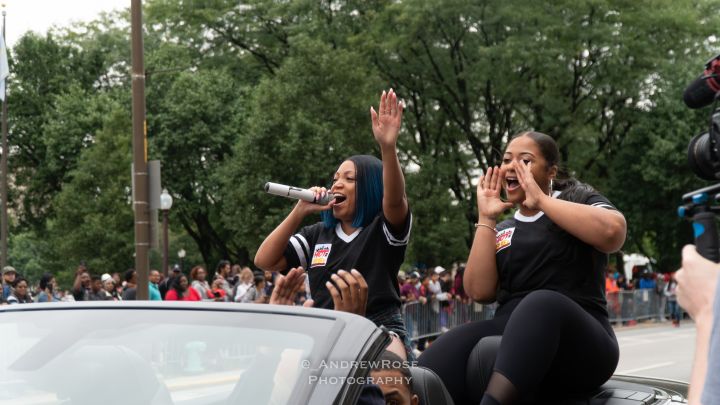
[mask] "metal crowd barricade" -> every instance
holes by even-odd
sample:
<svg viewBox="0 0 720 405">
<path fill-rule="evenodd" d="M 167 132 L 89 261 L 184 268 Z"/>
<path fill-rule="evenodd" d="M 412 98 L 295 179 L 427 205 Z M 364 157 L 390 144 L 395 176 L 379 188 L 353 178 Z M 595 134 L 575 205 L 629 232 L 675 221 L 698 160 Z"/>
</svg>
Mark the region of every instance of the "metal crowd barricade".
<svg viewBox="0 0 720 405">
<path fill-rule="evenodd" d="M 497 304 L 493 304 L 485 305 L 471 302 L 469 303 L 458 300 L 451 300 L 446 302 L 430 301 L 424 304 L 417 302 L 406 303 L 403 307 L 404 316 L 407 329 L 411 340 L 415 340 L 438 335 L 452 328 L 469 322 L 488 319 L 492 319 Z"/>
<path fill-rule="evenodd" d="M 494 315 L 497 304 L 481 304 L 470 301 L 463 301 L 455 299 L 445 303 L 431 300 L 423 304 L 417 301 L 404 304 L 403 311 L 406 325 L 411 341 L 438 335 L 456 326 L 475 321 L 491 319 Z M 610 323 L 625 323 L 633 321 L 652 320 L 663 320 L 669 316 L 666 300 L 652 289 L 640 289 L 606 294 L 607 306 Z"/>
<path fill-rule="evenodd" d="M 652 289 L 636 289 L 638 290 L 622 291 L 607 294 L 609 320 L 612 322 L 623 322 L 638 321 L 654 319 L 663 320 L 669 316 L 666 299 L 662 296 L 658 294 Z"/>
</svg>

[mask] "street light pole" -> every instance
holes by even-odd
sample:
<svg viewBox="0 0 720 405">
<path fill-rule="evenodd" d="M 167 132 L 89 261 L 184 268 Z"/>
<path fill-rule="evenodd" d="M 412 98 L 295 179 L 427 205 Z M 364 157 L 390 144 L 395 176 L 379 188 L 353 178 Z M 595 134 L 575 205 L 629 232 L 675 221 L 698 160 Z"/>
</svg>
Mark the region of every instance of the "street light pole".
<svg viewBox="0 0 720 405">
<path fill-rule="evenodd" d="M 0 184 L 0 264 L 0 268 L 4 268 L 8 263 L 7 257 L 8 253 L 8 215 L 7 211 L 8 167 L 8 157 L 9 153 L 8 142 L 8 116 L 7 95 L 6 86 L 3 86 L 2 119 L 1 129 L 2 133 L 2 138 L 1 142 L 2 154 L 0 157 L 0 170 L 2 177 Z M 5 21 L 6 17 L 5 4 L 2 4 L 2 19 L 3 17 L 2 30 L 3 42 L 5 42 Z M 3 79 L 6 85 L 8 79 Z M 8 45 L 5 43 L 6 49 Z"/>
<path fill-rule="evenodd" d="M 186 255 L 186 251 L 183 249 L 182 249 L 177 252 L 180 262 L 180 270 L 182 273 L 184 268 L 183 265 L 183 260 Z"/>
<path fill-rule="evenodd" d="M 168 275 L 168 239 L 169 241 L 168 232 L 168 210 L 162 210 L 163 216 L 163 271 L 166 278 Z"/>
<path fill-rule="evenodd" d="M 168 234 L 168 214 L 173 202 L 172 196 L 168 193 L 167 189 L 163 189 L 162 193 L 160 196 L 160 207 L 163 214 L 163 271 L 165 276 L 168 277 L 168 265 L 169 267 L 168 248 L 169 241 Z"/>
<path fill-rule="evenodd" d="M 132 88 L 133 168 L 133 177 L 135 186 L 133 199 L 135 242 L 135 267 L 138 276 L 137 295 L 137 300 L 149 300 L 149 276 L 150 218 L 148 182 L 146 126 L 145 115 L 145 97 L 144 90 L 145 84 L 142 12 L 142 0 L 131 0 L 132 66 L 132 74 L 131 78 Z"/>
</svg>

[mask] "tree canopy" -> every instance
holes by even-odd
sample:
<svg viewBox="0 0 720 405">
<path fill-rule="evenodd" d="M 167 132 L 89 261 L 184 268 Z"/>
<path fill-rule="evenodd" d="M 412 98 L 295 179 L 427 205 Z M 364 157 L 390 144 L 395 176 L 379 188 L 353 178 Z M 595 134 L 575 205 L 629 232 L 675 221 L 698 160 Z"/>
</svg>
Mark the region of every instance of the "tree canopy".
<svg viewBox="0 0 720 405">
<path fill-rule="evenodd" d="M 530 129 L 548 133 L 559 142 L 564 166 L 608 196 L 627 217 L 629 232 L 624 251 L 640 251 L 656 258 L 663 271 L 678 267 L 680 246 L 691 241 L 689 226 L 674 216 L 682 194 L 705 184 L 689 172 L 685 159 L 688 140 L 706 126 L 708 110 L 690 111 L 680 103 L 682 89 L 702 68 L 702 62 L 718 50 L 713 31 L 718 25 L 709 1 L 669 0 L 580 0 L 552 2 L 443 0 L 363 1 L 235 1 L 149 0 L 145 2 L 145 46 L 149 158 L 161 160 L 163 184 L 175 198 L 171 214 L 171 252 L 184 248 L 191 258 L 212 267 L 222 258 L 249 265 L 260 242 L 289 212 L 292 202 L 263 194 L 262 185 L 269 180 L 299 186 L 328 185 L 336 167 L 353 154 L 380 154 L 371 134 L 369 111 L 383 89 L 392 87 L 408 105 L 398 149 L 406 173 L 408 199 L 415 218 L 407 266 L 446 266 L 466 258 L 477 214 L 475 184 L 485 166 L 497 164 L 510 135 Z M 100 16 L 97 20 L 39 35 L 28 32 L 12 49 L 9 87 L 12 236 L 9 262 L 34 275 L 46 270 L 67 276 L 81 260 L 95 272 L 123 271 L 132 264 L 133 233 L 130 197 L 130 79 L 129 14 L 125 11 Z"/>
</svg>

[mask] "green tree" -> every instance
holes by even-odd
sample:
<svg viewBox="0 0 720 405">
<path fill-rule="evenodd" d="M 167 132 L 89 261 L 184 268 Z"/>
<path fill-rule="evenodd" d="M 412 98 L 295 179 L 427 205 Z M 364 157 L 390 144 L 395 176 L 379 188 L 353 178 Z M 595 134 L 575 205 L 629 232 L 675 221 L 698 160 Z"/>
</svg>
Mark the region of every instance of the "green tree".
<svg viewBox="0 0 720 405">
<path fill-rule="evenodd" d="M 69 173 L 69 180 L 54 200 L 56 215 L 48 221 L 48 237 L 53 253 L 47 259 L 47 269 L 60 276 L 60 281 L 69 281 L 76 266 L 83 260 L 94 273 L 122 271 L 133 266 L 134 232 L 130 183 L 131 122 L 129 114 L 129 101 L 127 95 L 122 103 L 109 96 L 100 95 L 96 102 L 104 104 L 107 112 L 104 117 L 101 128 L 95 133 L 92 147 L 84 149 L 79 156 L 76 168 Z"/>
<path fill-rule="evenodd" d="M 230 246 L 231 234 L 220 219 L 220 214 L 223 204 L 220 181 L 217 171 L 224 161 L 232 157 L 232 147 L 237 138 L 237 128 L 241 126 L 242 98 L 243 91 L 230 75 L 220 71 L 201 70 L 193 73 L 180 73 L 162 99 L 151 121 L 155 126 L 153 144 L 156 155 L 162 161 L 163 173 L 163 184 L 175 197 L 171 215 L 181 223 L 184 229 L 195 241 L 206 263 L 211 264 L 222 258 L 238 259 L 238 251 Z"/>
<path fill-rule="evenodd" d="M 706 130 L 708 109 L 691 111 L 680 102 L 681 91 L 698 68 L 688 69 L 682 65 L 666 71 L 664 84 L 654 98 L 654 104 L 634 125 L 621 149 L 607 164 L 610 169 L 607 182 L 608 196 L 624 213 L 628 221 L 628 237 L 624 249 L 629 252 L 639 252 L 656 259 L 659 269 L 665 272 L 678 270 L 680 263 L 680 254 L 683 244 L 692 243 L 692 234 L 690 224 L 677 216 L 677 207 L 682 204 L 681 198 L 683 194 L 708 185 L 689 170 L 687 159 L 688 142 L 696 134 Z"/>
<path fill-rule="evenodd" d="M 149 158 L 162 160 L 164 184 L 176 197 L 171 216 L 173 241 L 193 240 L 198 248 L 183 247 L 212 266 L 221 257 L 248 264 L 261 240 L 288 213 L 291 202 L 263 194 L 262 185 L 269 180 L 302 186 L 327 185 L 338 164 L 350 154 L 379 154 L 370 131 L 368 109 L 383 88 L 392 86 L 408 103 L 398 150 L 407 172 L 407 191 L 415 219 L 408 262 L 446 265 L 467 255 L 476 215 L 475 182 L 483 167 L 496 163 L 510 135 L 529 128 L 546 132 L 558 139 L 565 163 L 581 178 L 605 192 L 626 213 L 631 232 L 626 248 L 658 254 L 678 248 L 685 234 L 677 235 L 679 220 L 667 220 L 682 193 L 700 185 L 686 170 L 682 155 L 690 135 L 704 118 L 681 107 L 678 93 L 715 44 L 703 41 L 718 24 L 709 1 L 590 0 L 553 2 L 444 0 L 366 1 L 236 1 L 151 0 L 146 3 L 145 45 Z M 29 269 L 68 270 L 80 260 L 92 261 L 91 268 L 121 270 L 132 263 L 132 212 L 129 203 L 129 45 L 128 12 L 124 11 L 44 35 L 27 34 L 13 50 L 9 89 L 12 187 L 11 198 L 16 217 L 11 255 Z M 671 268 L 678 257 L 669 254 L 660 258 L 663 268 Z"/>
<path fill-rule="evenodd" d="M 361 55 L 354 52 L 336 49 L 305 37 L 294 38 L 293 52 L 273 76 L 266 77 L 252 92 L 250 111 L 245 131 L 240 135 L 234 148 L 235 156 L 225 167 L 223 178 L 223 201 L 232 202 L 225 205 L 223 220 L 234 231 L 238 245 L 253 253 L 265 237 L 286 215 L 292 203 L 284 199 L 265 195 L 263 185 L 268 181 L 307 187 L 315 185 L 328 186 L 337 167 L 346 158 L 355 154 L 379 154 L 371 131 L 369 109 L 370 105 L 377 102 L 381 85 L 367 68 Z"/>
<path fill-rule="evenodd" d="M 46 218 L 53 215 L 52 199 L 62 188 L 68 172 L 73 169 L 81 149 L 91 144 L 93 131 L 98 127 L 98 115 L 103 112 L 86 106 L 89 94 L 129 84 L 122 68 L 129 55 L 125 55 L 129 43 L 113 15 L 105 15 L 96 21 L 63 30 L 52 30 L 43 37 L 28 31 L 13 48 L 12 76 L 9 85 L 9 121 L 11 150 L 10 169 L 17 185 L 22 186 L 22 196 L 10 193 L 17 213 L 19 230 L 29 227 L 36 232 L 44 230 Z"/>
<path fill-rule="evenodd" d="M 702 41 L 717 24 L 696 24 L 707 19 L 709 2 L 671 1 L 654 2 L 594 1 L 535 2 L 513 1 L 500 2 L 456 0 L 448 1 L 409 1 L 388 4 L 372 22 L 368 36 L 355 39 L 384 76 L 408 101 L 408 131 L 415 136 L 406 138 L 400 149 L 407 151 L 406 162 L 419 166 L 418 174 L 447 187 L 462 206 L 468 223 L 476 219 L 474 184 L 479 174 L 477 168 L 496 164 L 509 136 L 522 130 L 533 129 L 548 133 L 559 141 L 564 160 L 584 180 L 595 184 L 603 190 L 608 173 L 607 161 L 619 151 L 633 126 L 645 112 L 638 104 L 653 97 L 653 90 L 659 85 L 655 77 L 673 64 L 685 62 L 686 55 L 696 55 L 703 47 Z M 437 171 L 438 162 L 449 162 L 445 171 Z M 471 241 L 471 232 L 466 228 L 467 241 Z"/>
<path fill-rule="evenodd" d="M 406 188 L 411 196 L 409 201 L 413 216 L 412 232 L 406 261 L 421 268 L 431 268 L 438 265 L 448 267 L 454 262 L 465 261 L 468 255 L 468 242 L 465 237 L 466 228 L 472 225 L 465 220 L 462 206 L 458 204 L 449 191 L 446 184 L 441 184 L 441 177 L 432 177 L 418 173 L 406 173 L 407 184 Z M 443 167 L 435 167 L 432 163 L 425 167 L 426 172 L 440 172 L 449 170 Z M 443 165 L 440 161 L 438 166 Z"/>
<path fill-rule="evenodd" d="M 261 0 L 252 0 L 239 5 L 236 1 L 226 0 L 212 0 L 200 2 L 191 0 L 153 0 L 147 4 L 147 17 L 153 33 L 203 56 L 204 62 L 211 66 L 221 66 L 247 82 L 256 82 L 265 74 L 273 74 L 281 64 L 288 51 L 290 32 L 298 15 L 290 12 L 294 2 L 277 2 Z"/>
<path fill-rule="evenodd" d="M 45 239 L 39 237 L 31 231 L 21 233 L 11 234 L 9 242 L 9 252 L 12 252 L 10 264 L 16 268 L 18 272 L 26 278 L 32 283 L 37 282 L 48 269 L 45 266 L 45 259 L 51 250 L 49 245 Z"/>
<path fill-rule="evenodd" d="M 28 223 L 40 228 L 49 210 L 52 197 L 61 187 L 63 173 L 52 172 L 44 164 L 47 160 L 42 129 L 52 112 L 54 98 L 65 90 L 74 80 L 72 76 L 72 51 L 69 47 L 61 46 L 50 33 L 44 38 L 31 33 L 22 37 L 14 49 L 13 75 L 9 87 L 9 109 L 10 143 L 16 151 L 11 157 L 10 166 L 17 183 L 23 186 L 22 204 L 19 208 L 18 215 L 22 223 Z M 12 195 L 14 202 L 16 197 Z"/>
</svg>

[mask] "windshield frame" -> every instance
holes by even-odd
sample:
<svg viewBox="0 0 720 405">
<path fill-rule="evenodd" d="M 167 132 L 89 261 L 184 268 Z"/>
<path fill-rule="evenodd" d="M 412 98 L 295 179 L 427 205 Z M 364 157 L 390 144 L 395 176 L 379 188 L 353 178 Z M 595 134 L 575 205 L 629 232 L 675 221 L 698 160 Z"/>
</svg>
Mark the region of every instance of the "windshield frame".
<svg viewBox="0 0 720 405">
<path fill-rule="evenodd" d="M 51 312 L 49 316 L 54 319 L 59 318 L 74 322 L 75 316 L 65 316 L 72 314 L 66 311 L 79 311 L 85 315 L 90 311 L 120 311 L 126 314 L 119 326 L 132 325 L 133 311 L 149 311 L 167 314 L 171 311 L 179 311 L 191 321 L 195 315 L 210 312 L 230 314 L 234 313 L 253 317 L 257 316 L 257 326 L 264 329 L 287 331 L 295 333 L 303 333 L 302 323 L 307 324 L 308 318 L 331 321 L 332 326 L 317 333 L 308 333 L 315 341 L 309 355 L 312 362 L 330 358 L 332 350 L 341 350 L 345 356 L 357 359 L 366 357 L 370 347 L 378 346 L 382 332 L 373 325 L 369 328 L 367 323 L 360 327 L 366 331 L 365 338 L 374 337 L 355 349 L 354 353 L 344 345 L 338 343 L 342 334 L 349 332 L 357 336 L 357 332 L 346 331 L 349 318 L 352 324 L 357 324 L 357 316 L 324 310 L 291 308 L 265 305 L 220 304 L 210 303 L 206 305 L 195 303 L 188 304 L 135 302 L 136 303 L 81 303 L 7 307 L 0 308 L 0 322 L 7 320 L 6 316 L 18 312 L 38 312 L 61 311 L 64 315 L 60 317 Z M 319 370 L 302 370 L 292 390 L 288 403 L 307 403 L 319 386 L 301 382 Z M 349 387 L 334 387 L 333 399 L 325 403 L 335 402 L 338 398 L 346 396 Z M 93 329 L 81 328 L 80 333 L 87 333 Z M 113 317 L 113 313 L 104 313 L 103 316 Z M 323 393 L 328 394 L 327 389 L 322 389 Z M 362 317 L 363 322 L 372 324 Z M 300 322 L 287 322 L 292 319 Z M 351 329 L 358 329 L 356 325 Z M 204 327 L 201 323 L 198 327 Z"/>
</svg>

